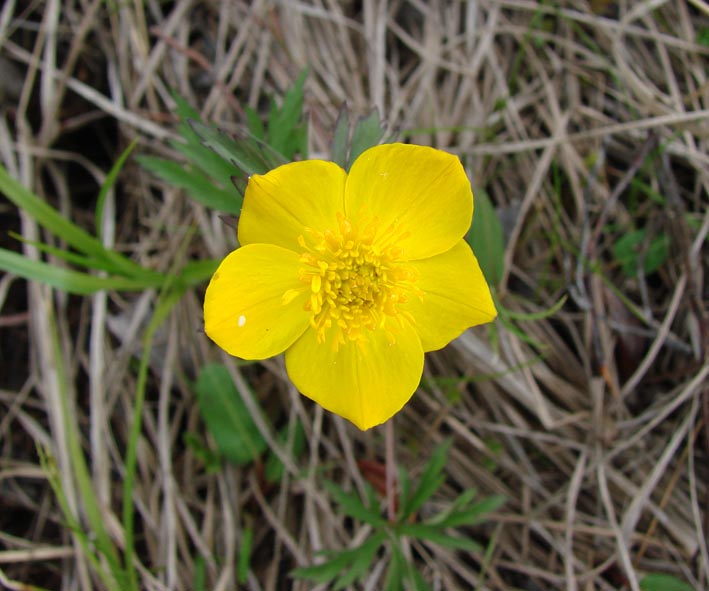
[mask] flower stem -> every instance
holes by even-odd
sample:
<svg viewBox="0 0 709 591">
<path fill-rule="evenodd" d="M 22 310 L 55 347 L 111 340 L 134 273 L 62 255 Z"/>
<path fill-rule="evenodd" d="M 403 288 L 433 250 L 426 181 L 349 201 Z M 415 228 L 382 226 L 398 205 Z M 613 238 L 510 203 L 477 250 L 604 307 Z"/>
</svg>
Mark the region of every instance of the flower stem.
<svg viewBox="0 0 709 591">
<path fill-rule="evenodd" d="M 385 432 L 385 480 L 387 508 L 387 517 L 392 524 L 396 518 L 396 497 L 395 492 L 396 468 L 394 419 L 393 417 L 384 424 Z"/>
</svg>

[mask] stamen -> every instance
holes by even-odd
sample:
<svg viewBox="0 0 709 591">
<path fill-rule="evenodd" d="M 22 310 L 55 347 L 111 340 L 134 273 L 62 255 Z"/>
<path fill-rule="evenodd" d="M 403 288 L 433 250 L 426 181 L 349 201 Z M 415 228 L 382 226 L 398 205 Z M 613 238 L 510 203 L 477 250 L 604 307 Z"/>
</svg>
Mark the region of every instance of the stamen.
<svg viewBox="0 0 709 591">
<path fill-rule="evenodd" d="M 335 350 L 349 341 L 361 344 L 367 341 L 367 332 L 384 328 L 389 343 L 393 344 L 396 338 L 395 333 L 402 317 L 410 318 L 400 307 L 413 294 L 420 297 L 422 292 L 415 286 L 417 275 L 415 268 L 401 260 L 404 250 L 395 243 L 406 236 L 392 223 L 381 236 L 377 234 L 379 223 L 376 218 L 357 225 L 343 215 L 337 214 L 337 227 L 322 232 L 307 228 L 305 234 L 298 237 L 298 243 L 304 249 L 299 259 L 302 266 L 299 270 L 299 278 L 310 295 L 303 308 L 312 314 L 310 321 L 320 343 L 329 341 Z M 293 300 L 302 290 L 288 290 L 283 296 L 284 305 Z"/>
</svg>

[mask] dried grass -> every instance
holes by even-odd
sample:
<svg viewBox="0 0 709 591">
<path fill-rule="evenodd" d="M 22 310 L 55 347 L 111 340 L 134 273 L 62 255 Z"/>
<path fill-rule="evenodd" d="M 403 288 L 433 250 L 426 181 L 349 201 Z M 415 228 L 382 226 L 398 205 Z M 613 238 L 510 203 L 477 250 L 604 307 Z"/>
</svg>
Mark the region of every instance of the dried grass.
<svg viewBox="0 0 709 591">
<path fill-rule="evenodd" d="M 227 130 L 243 123 L 242 104 L 258 107 L 267 95 L 284 91 L 307 64 L 307 97 L 314 154 L 327 154 L 332 125 L 343 102 L 358 114 L 375 106 L 413 141 L 448 149 L 464 157 L 476 190 L 487 191 L 507 225 L 506 273 L 500 291 L 505 306 L 521 312 L 541 311 L 567 293 L 570 298 L 558 315 L 521 325 L 530 341 L 500 326 L 492 345 L 486 329 L 475 329 L 427 360 L 427 384 L 396 420 L 399 462 L 415 474 L 432 446 L 449 435 L 455 442 L 447 469 L 447 493 L 471 487 L 509 498 L 502 511 L 473 534 L 491 544 L 483 578 L 479 576 L 484 558 L 416 544 L 410 549 L 435 589 L 636 590 L 644 572 L 671 572 L 700 589 L 709 588 L 708 522 L 709 409 L 706 288 L 709 176 L 709 48 L 697 40 L 709 30 L 707 2 L 570 2 L 561 7 L 526 0 L 425 2 L 420 0 L 171 2 L 106 3 L 96 0 L 19 3 L 7 0 L 0 11 L 0 155 L 5 168 L 76 220 L 90 223 L 92 195 L 121 148 L 138 136 L 143 151 L 166 152 L 164 140 L 174 135 L 170 89 L 176 89 Z M 310 588 L 287 578 L 289 568 L 309 564 L 318 550 L 344 547 L 368 535 L 345 524 L 317 482 L 321 469 L 331 470 L 343 486 L 361 489 L 366 478 L 357 460 L 383 458 L 383 440 L 377 431 L 363 433 L 314 407 L 288 384 L 280 361 L 265 362 L 262 371 L 232 369 L 234 378 L 250 409 L 260 401 L 302 421 L 308 436 L 307 456 L 296 461 L 286 454 L 265 423 L 259 426 L 288 469 L 280 485 L 263 491 L 254 468 L 207 472 L 181 437 L 185 431 L 203 433 L 190 384 L 196 368 L 221 357 L 200 332 L 200 293 L 189 294 L 160 333 L 145 413 L 134 499 L 138 516 L 142 587 L 150 590 L 187 589 L 201 563 L 211 590 L 235 589 L 237 556 L 244 525 L 253 526 L 256 540 L 248 589 Z M 136 379 L 133 361 L 157 295 L 98 294 L 83 301 L 5 276 L 0 281 L 3 381 L 0 393 L 0 581 L 10 590 L 31 583 L 58 589 L 96 589 L 85 555 L 68 531 L 36 457 L 38 443 L 53 449 L 70 505 L 77 505 L 76 485 L 69 473 L 66 428 L 49 319 L 56 315 L 78 425 L 109 532 L 120 546 L 120 482 Z M 220 257 L 235 245 L 231 231 L 214 215 L 131 164 L 109 200 L 103 240 L 147 265 L 168 270 L 193 226 L 199 231 L 188 247 L 189 257 Z M 652 278 L 624 276 L 613 263 L 610 248 L 640 214 L 651 231 L 669 236 L 671 257 Z M 644 203 L 629 204 L 627 186 L 640 177 L 666 199 L 661 219 Z M 33 220 L 2 206 L 2 223 L 32 241 L 44 237 Z M 372 571 L 367 589 L 379 589 L 382 562 Z M 457 403 L 436 378 L 454 378 Z M 699 225 L 689 228 L 686 213 L 693 214 Z M 648 152 L 656 169 L 647 175 Z"/>
</svg>

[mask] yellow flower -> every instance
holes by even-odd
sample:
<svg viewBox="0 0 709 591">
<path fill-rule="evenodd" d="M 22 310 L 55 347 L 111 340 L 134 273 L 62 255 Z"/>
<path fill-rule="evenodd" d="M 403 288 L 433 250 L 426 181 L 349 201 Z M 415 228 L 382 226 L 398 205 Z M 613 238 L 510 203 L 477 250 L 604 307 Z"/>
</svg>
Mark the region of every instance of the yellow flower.
<svg viewBox="0 0 709 591">
<path fill-rule="evenodd" d="M 473 197 L 467 177 L 458 159 L 442 151 L 415 145 L 389 144 L 371 148 L 358 157 L 348 173 L 332 162 L 313 160 L 290 163 L 249 179 L 238 227 L 239 248 L 228 255 L 213 276 L 206 293 L 204 308 L 206 334 L 231 355 L 250 360 L 267 358 L 284 352 L 288 376 L 303 394 L 364 430 L 386 421 L 403 407 L 417 388 L 423 371 L 424 352 L 440 349 L 469 327 L 493 320 L 497 313 L 477 260 L 463 238 L 472 221 Z"/>
</svg>

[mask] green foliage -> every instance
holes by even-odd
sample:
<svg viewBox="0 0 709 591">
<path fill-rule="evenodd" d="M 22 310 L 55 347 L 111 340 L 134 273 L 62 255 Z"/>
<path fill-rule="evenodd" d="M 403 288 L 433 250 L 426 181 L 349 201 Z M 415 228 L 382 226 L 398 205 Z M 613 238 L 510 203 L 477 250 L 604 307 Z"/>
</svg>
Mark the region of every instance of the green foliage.
<svg viewBox="0 0 709 591">
<path fill-rule="evenodd" d="M 192 285 L 202 282 L 216 270 L 217 261 L 201 261 L 187 264 L 180 270 L 178 278 L 144 268 L 130 259 L 111 249 L 104 247 L 99 237 L 93 236 L 64 216 L 40 197 L 12 178 L 4 167 L 0 166 L 0 191 L 19 208 L 25 211 L 59 240 L 67 244 L 70 249 L 58 248 L 44 243 L 36 242 L 30 243 L 41 251 L 66 262 L 84 268 L 83 272 L 39 260 L 34 260 L 8 249 L 0 249 L 0 269 L 30 280 L 39 281 L 66 292 L 83 295 L 91 294 L 101 290 L 141 291 L 150 288 L 159 288 L 170 281 L 175 280 L 184 285 Z M 101 226 L 104 198 L 115 182 L 121 167 L 134 148 L 132 143 L 117 161 L 100 190 L 96 213 L 97 229 Z M 100 276 L 90 272 L 103 271 L 104 275 Z M 19 240 L 24 240 L 18 235 L 13 235 Z"/>
<path fill-rule="evenodd" d="M 308 141 L 307 128 L 303 114 L 304 95 L 303 86 L 308 72 L 306 68 L 301 73 L 292 88 L 287 91 L 280 108 L 276 105 L 276 101 L 272 97 L 268 119 L 268 127 L 259 139 L 266 143 L 283 157 L 284 161 L 291 162 L 298 153 L 306 159 L 308 151 L 307 146 Z"/>
<path fill-rule="evenodd" d="M 697 36 L 697 43 L 705 47 L 709 47 L 709 27 L 703 27 L 698 30 Z"/>
<path fill-rule="evenodd" d="M 695 591 L 694 588 L 671 575 L 663 574 L 648 574 L 639 583 L 641 591 Z"/>
<path fill-rule="evenodd" d="M 412 589 L 418 591 L 427 591 L 429 586 L 412 563 L 407 560 L 403 551 L 403 538 L 411 538 L 420 542 L 470 552 L 481 552 L 483 547 L 470 538 L 452 533 L 450 529 L 475 525 L 485 520 L 490 513 L 498 509 L 505 502 L 501 496 L 495 496 L 475 502 L 477 490 L 465 490 L 447 507 L 424 520 L 417 520 L 417 512 L 441 487 L 445 480 L 444 470 L 451 441 L 446 441 L 434 450 L 417 483 L 413 483 L 405 470 L 401 470 L 399 476 L 399 507 L 395 520 L 390 522 L 382 516 L 378 498 L 371 486 L 366 486 L 366 498 L 362 499 L 356 492 L 346 492 L 332 482 L 326 482 L 324 486 L 337 505 L 341 513 L 357 521 L 370 525 L 373 531 L 365 541 L 356 547 L 325 553 L 326 560 L 320 564 L 294 570 L 293 577 L 308 579 L 319 584 L 330 583 L 333 589 L 342 589 L 364 578 L 370 572 L 375 558 L 387 555 L 389 560 L 383 589 L 388 590 Z"/>
<path fill-rule="evenodd" d="M 647 275 L 654 273 L 666 262 L 669 254 L 669 240 L 667 235 L 663 233 L 655 236 L 649 236 L 645 229 L 640 229 L 623 234 L 613 245 L 612 250 L 613 254 L 626 276 L 631 277 L 637 276 L 638 269 L 642 266 L 642 272 Z"/>
<path fill-rule="evenodd" d="M 229 213 L 236 214 L 240 210 L 241 200 L 231 183 L 231 177 L 239 173 L 239 169 L 232 163 L 217 156 L 210 148 L 203 145 L 201 137 L 190 126 L 191 121 L 199 122 L 199 115 L 180 95 L 172 94 L 176 104 L 176 113 L 180 120 L 177 131 L 182 140 L 171 140 L 169 143 L 173 149 L 184 156 L 187 162 L 184 166 L 171 160 L 148 156 L 140 156 L 136 159 L 145 168 L 169 184 L 186 190 L 190 196 L 207 207 Z"/>
<path fill-rule="evenodd" d="M 386 137 L 386 127 L 377 110 L 372 110 L 369 115 L 360 118 L 352 125 L 348 112 L 344 107 L 339 115 L 333 135 L 331 150 L 331 157 L 333 161 L 348 171 L 358 156 L 367 149 L 377 145 L 393 141 L 393 136 Z"/>
<path fill-rule="evenodd" d="M 294 458 L 300 457 L 305 450 L 306 439 L 306 435 L 302 425 L 298 420 L 292 426 L 292 436 L 290 426 L 283 427 L 278 434 L 277 440 L 283 447 L 284 451 Z M 269 451 L 265 467 L 265 476 L 267 481 L 271 483 L 279 482 L 282 479 L 285 468 L 278 456 L 271 449 Z"/>
<path fill-rule="evenodd" d="M 238 465 L 248 464 L 264 453 L 268 445 L 260 433 L 238 391 L 227 369 L 221 364 L 209 364 L 201 369 L 195 388 L 199 409 L 210 433 L 214 439 L 220 454 L 228 460 Z"/>
<path fill-rule="evenodd" d="M 282 164 L 292 161 L 297 154 L 307 158 L 307 125 L 303 112 L 304 97 L 303 87 L 308 72 L 304 70 L 284 98 L 280 107 L 273 98 L 271 102 L 266 127 L 256 111 L 246 107 L 247 131 L 242 137 L 233 138 L 216 128 L 201 121 L 199 114 L 179 95 L 173 95 L 180 124 L 176 127 L 181 139 L 169 141 L 171 147 L 183 156 L 186 161 L 184 165 L 171 160 L 150 156 L 140 156 L 138 160 L 142 166 L 167 183 L 183 189 L 196 201 L 211 209 L 234 215 L 240 213 L 246 180 L 251 174 L 262 174 Z"/>
<path fill-rule="evenodd" d="M 243 585 L 247 582 L 249 569 L 251 558 L 251 554 L 253 543 L 253 529 L 247 526 L 242 530 L 241 537 L 241 543 L 239 549 L 237 569 L 237 575 L 239 583 Z"/>
<path fill-rule="evenodd" d="M 476 256 L 487 282 L 492 286 L 499 284 L 503 275 L 505 246 L 502 226 L 491 201 L 484 190 L 475 191 L 475 208 L 472 225 L 467 239 Z"/>
</svg>

